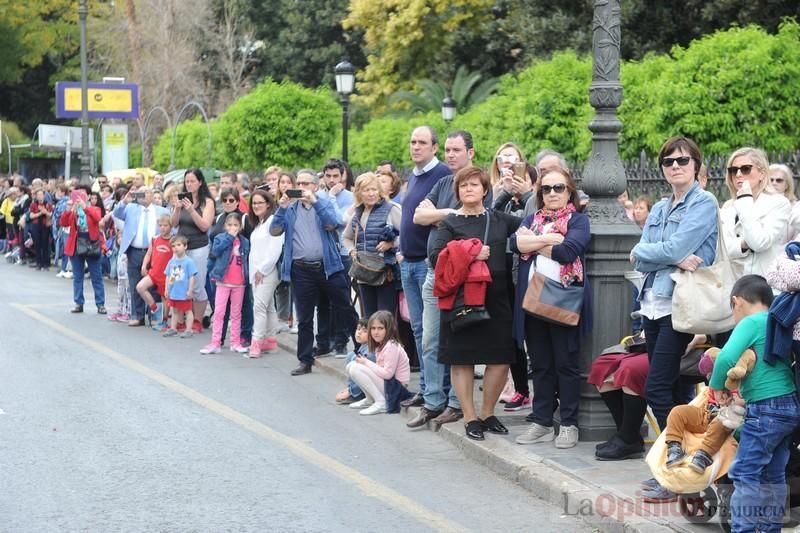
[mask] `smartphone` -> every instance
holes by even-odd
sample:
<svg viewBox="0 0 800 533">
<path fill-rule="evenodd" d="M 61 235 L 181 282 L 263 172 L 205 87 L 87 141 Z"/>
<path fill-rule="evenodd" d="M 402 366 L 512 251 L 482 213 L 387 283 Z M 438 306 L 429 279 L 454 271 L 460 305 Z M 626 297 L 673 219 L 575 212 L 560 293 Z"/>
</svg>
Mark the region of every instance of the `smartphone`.
<svg viewBox="0 0 800 533">
<path fill-rule="evenodd" d="M 178 200 L 181 201 L 184 199 L 190 200 L 191 202 L 192 198 L 192 194 L 189 192 L 179 192 L 178 195 Z"/>
<path fill-rule="evenodd" d="M 70 195 L 70 199 L 73 203 L 77 203 L 79 201 L 83 201 L 84 203 L 88 203 L 88 196 L 84 190 L 74 190 Z"/>
<path fill-rule="evenodd" d="M 303 190 L 299 189 L 289 189 L 286 191 L 286 195 L 290 198 L 302 198 L 303 194 Z"/>
<path fill-rule="evenodd" d="M 525 177 L 527 171 L 527 167 L 526 162 L 522 161 L 513 163 L 512 167 L 513 171 L 513 174 L 522 178 L 526 178 Z"/>
<path fill-rule="evenodd" d="M 136 200 L 140 200 L 145 198 L 145 193 L 143 192 L 134 192 L 133 195 L 133 199 Z"/>
</svg>

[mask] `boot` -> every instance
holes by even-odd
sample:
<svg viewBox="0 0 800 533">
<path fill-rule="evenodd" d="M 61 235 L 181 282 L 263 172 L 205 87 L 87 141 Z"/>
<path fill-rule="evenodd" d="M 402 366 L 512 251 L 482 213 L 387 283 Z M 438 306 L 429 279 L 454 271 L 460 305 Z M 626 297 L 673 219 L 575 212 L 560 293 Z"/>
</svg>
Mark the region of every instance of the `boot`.
<svg viewBox="0 0 800 533">
<path fill-rule="evenodd" d="M 668 449 L 667 453 L 666 468 L 672 468 L 682 461 L 685 456 L 685 453 L 680 442 L 671 441 L 667 443 Z"/>
<path fill-rule="evenodd" d="M 695 454 L 688 466 L 694 471 L 702 475 L 708 467 L 712 464 L 713 460 L 711 456 L 702 450 L 698 450 Z"/>
</svg>

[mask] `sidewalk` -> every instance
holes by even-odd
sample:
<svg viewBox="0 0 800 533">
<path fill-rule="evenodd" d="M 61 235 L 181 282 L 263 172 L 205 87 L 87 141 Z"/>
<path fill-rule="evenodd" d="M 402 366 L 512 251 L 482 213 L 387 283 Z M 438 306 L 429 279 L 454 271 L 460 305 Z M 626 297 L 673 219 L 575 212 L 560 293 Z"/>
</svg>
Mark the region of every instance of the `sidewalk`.
<svg viewBox="0 0 800 533">
<path fill-rule="evenodd" d="M 681 515 L 678 503 L 662 504 L 648 504 L 641 501 L 640 482 L 650 477 L 649 471 L 643 460 L 633 460 L 602 462 L 594 459 L 595 443 L 581 442 L 574 449 L 558 450 L 551 443 L 523 446 L 515 444 L 514 438 L 525 431 L 529 425 L 524 419 L 529 410 L 506 414 L 499 407 L 496 414 L 509 429 L 508 436 L 489 434 L 484 442 L 472 441 L 466 437 L 461 423 L 445 424 L 438 433 L 470 459 L 485 466 L 498 475 L 519 485 L 536 497 L 562 508 L 565 514 L 577 515 L 601 531 L 634 533 L 722 531 L 717 516 L 705 524 L 692 524 Z M 345 380 L 344 360 L 327 357 L 315 361 L 316 368 Z M 296 335 L 284 333 L 277 338 L 280 347 L 292 354 L 296 353 Z M 417 390 L 418 373 L 412 373 L 411 390 Z M 415 413 L 416 409 L 402 411 L 402 416 L 409 418 Z M 481 397 L 476 390 L 476 399 Z"/>
</svg>

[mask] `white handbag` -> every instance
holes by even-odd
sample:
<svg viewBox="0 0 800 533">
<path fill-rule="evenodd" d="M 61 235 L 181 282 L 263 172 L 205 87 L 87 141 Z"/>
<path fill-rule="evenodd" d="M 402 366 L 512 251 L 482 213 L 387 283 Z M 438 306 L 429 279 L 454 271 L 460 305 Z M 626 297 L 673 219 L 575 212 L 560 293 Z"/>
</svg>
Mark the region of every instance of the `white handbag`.
<svg viewBox="0 0 800 533">
<path fill-rule="evenodd" d="M 730 259 L 725 242 L 721 219 L 718 213 L 718 242 L 716 260 L 712 266 L 699 268 L 695 272 L 679 270 L 669 276 L 676 283 L 672 298 L 672 326 L 676 331 L 695 334 L 715 334 L 731 331 L 735 326 L 730 302 L 730 294 L 734 284 L 739 277 L 733 264 Z"/>
</svg>

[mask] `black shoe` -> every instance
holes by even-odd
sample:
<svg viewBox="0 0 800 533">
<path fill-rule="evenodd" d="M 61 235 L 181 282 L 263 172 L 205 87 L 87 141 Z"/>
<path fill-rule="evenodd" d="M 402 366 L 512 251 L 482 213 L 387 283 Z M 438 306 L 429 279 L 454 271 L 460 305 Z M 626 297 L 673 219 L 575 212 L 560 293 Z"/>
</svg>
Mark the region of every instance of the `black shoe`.
<svg viewBox="0 0 800 533">
<path fill-rule="evenodd" d="M 489 432 L 499 434 L 508 434 L 508 430 L 500 421 L 497 417 L 493 415 L 483 420 L 478 419 L 481 424 L 482 429 Z"/>
<path fill-rule="evenodd" d="M 76 305 L 69 311 L 72 313 L 83 313 L 83 306 L 81 305 Z"/>
<path fill-rule="evenodd" d="M 671 468 L 675 466 L 682 461 L 685 456 L 685 452 L 682 448 L 681 443 L 673 441 L 669 441 L 671 442 L 667 442 L 668 448 L 666 464 L 666 468 Z"/>
<path fill-rule="evenodd" d="M 107 314 L 107 311 L 105 307 L 103 306 L 98 306 L 97 309 L 97 313 L 103 315 Z"/>
<path fill-rule="evenodd" d="M 365 397 L 364 393 L 360 395 L 355 397 L 351 395 L 346 398 L 343 400 L 336 402 L 340 405 L 348 405 L 352 403 L 354 403 L 361 400 L 365 398 Z"/>
<path fill-rule="evenodd" d="M 300 363 L 296 368 L 291 371 L 291 376 L 297 376 L 310 373 L 312 372 L 312 365 L 303 363 Z"/>
<path fill-rule="evenodd" d="M 201 321 L 202 325 L 204 329 L 207 329 L 211 327 L 211 323 L 212 317 L 210 316 L 204 316 Z"/>
<path fill-rule="evenodd" d="M 482 428 L 482 424 L 480 420 L 473 420 L 465 424 L 465 428 L 466 436 L 471 439 L 480 441 L 485 440 L 484 433 Z"/>
<path fill-rule="evenodd" d="M 706 452 L 702 450 L 698 450 L 695 454 L 691 461 L 688 465 L 692 470 L 702 475 L 708 467 L 713 463 L 713 459 Z"/>
<path fill-rule="evenodd" d="M 596 459 L 600 461 L 613 461 L 637 458 L 642 458 L 644 451 L 644 446 L 642 442 L 636 442 L 632 444 L 628 444 L 617 435 L 608 441 L 608 445 L 595 451 Z"/>
<path fill-rule="evenodd" d="M 537 422 L 536 421 L 535 416 L 533 412 L 531 412 L 525 417 L 525 421 L 531 423 Z"/>
<path fill-rule="evenodd" d="M 338 346 L 335 346 L 333 350 L 334 354 L 335 357 L 339 358 L 346 357 L 347 353 L 347 349 L 346 345 L 342 345 Z"/>
<path fill-rule="evenodd" d="M 328 357 L 328 356 L 332 355 L 330 348 L 321 348 L 317 346 L 315 346 L 312 351 L 312 356 L 316 358 Z"/>
<path fill-rule="evenodd" d="M 407 427 L 412 428 L 418 428 L 427 424 L 427 422 L 437 417 L 442 414 L 443 410 L 428 410 L 426 407 L 422 406 L 416 416 L 407 422 Z"/>
<path fill-rule="evenodd" d="M 400 403 L 401 407 L 406 408 L 415 407 L 419 407 L 424 405 L 424 401 L 423 397 L 420 393 L 416 393 L 413 397 L 403 401 Z"/>
</svg>

